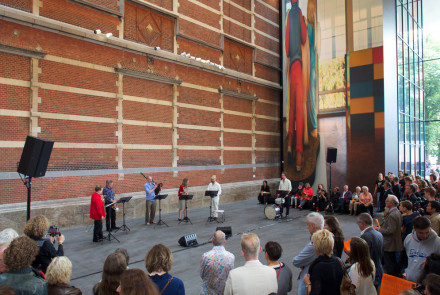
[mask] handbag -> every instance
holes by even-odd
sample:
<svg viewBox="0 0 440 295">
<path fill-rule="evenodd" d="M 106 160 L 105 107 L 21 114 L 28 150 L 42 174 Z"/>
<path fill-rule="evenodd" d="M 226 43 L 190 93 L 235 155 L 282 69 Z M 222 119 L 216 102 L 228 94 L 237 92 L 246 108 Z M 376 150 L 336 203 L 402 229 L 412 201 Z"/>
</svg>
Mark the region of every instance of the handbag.
<svg viewBox="0 0 440 295">
<path fill-rule="evenodd" d="M 341 264 L 342 272 L 343 276 L 342 277 L 340 288 L 340 294 L 343 295 L 354 295 L 356 294 L 355 291 L 356 286 L 353 284 L 348 274 L 344 264 L 339 258 L 337 258 L 340 264 Z"/>
</svg>

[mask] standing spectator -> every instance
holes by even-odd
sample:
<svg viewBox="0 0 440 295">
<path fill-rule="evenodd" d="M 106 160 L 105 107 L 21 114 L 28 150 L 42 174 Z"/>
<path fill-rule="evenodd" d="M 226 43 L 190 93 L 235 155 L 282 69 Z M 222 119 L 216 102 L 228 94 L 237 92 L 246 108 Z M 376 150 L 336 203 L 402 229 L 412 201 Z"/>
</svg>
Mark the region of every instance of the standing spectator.
<svg viewBox="0 0 440 295">
<path fill-rule="evenodd" d="M 224 294 L 229 295 L 233 294 L 236 295 L 244 294 L 265 295 L 272 293 L 276 293 L 278 288 L 276 273 L 273 268 L 263 265 L 259 260 L 259 253 L 261 252 L 260 241 L 258 237 L 255 233 L 242 234 L 241 242 L 242 254 L 244 256 L 246 263 L 241 267 L 236 268 L 230 271 L 227 279 Z"/>
<path fill-rule="evenodd" d="M 282 248 L 280 244 L 274 241 L 270 241 L 266 243 L 264 250 L 266 259 L 268 266 L 273 267 L 277 275 L 278 290 L 277 295 L 287 295 L 287 293 L 291 291 L 292 287 L 292 273 L 288 266 L 284 263 L 278 261 L 282 254 Z"/>
<path fill-rule="evenodd" d="M 394 177 L 392 183 L 391 181 L 393 195 L 395 195 L 399 200 L 400 202 L 401 196 L 401 187 L 399 182 L 399 178 L 398 177 Z"/>
<path fill-rule="evenodd" d="M 402 214 L 402 230 L 401 228 L 402 236 L 402 240 L 404 241 L 407 235 L 411 234 L 411 233 L 413 229 L 413 222 L 414 218 L 421 215 L 417 212 L 413 212 L 412 210 L 413 206 L 411 202 L 407 200 L 406 201 L 402 201 L 400 204 L 399 209 Z"/>
<path fill-rule="evenodd" d="M 308 289 L 308 294 L 313 295 L 317 294 L 327 295 L 340 295 L 340 289 L 343 273 L 343 263 L 332 255 L 333 251 L 333 244 L 334 242 L 332 233 L 325 229 L 315 232 L 312 236 L 312 241 L 314 250 L 319 257 L 310 265 L 309 274 L 306 274 L 303 280 Z"/>
<path fill-rule="evenodd" d="M 220 196 L 222 192 L 220 184 L 216 181 L 216 175 L 212 175 L 211 177 L 211 181 L 208 186 L 207 189 L 209 191 L 217 191 L 217 196 L 211 198 L 212 206 L 212 217 L 215 219 L 213 220 L 217 220 L 218 215 L 217 211 L 219 207 L 219 202 Z"/>
<path fill-rule="evenodd" d="M 118 253 L 111 253 L 106 259 L 103 266 L 102 277 L 101 282 L 95 284 L 92 291 L 94 295 L 118 295 L 116 290 L 119 284 L 121 275 L 127 267 L 126 260 L 122 254 Z"/>
<path fill-rule="evenodd" d="M 383 178 L 383 174 L 381 173 L 379 173 L 377 179 L 375 183 L 375 189 L 373 194 L 377 200 L 377 205 L 378 207 L 377 212 L 381 212 L 385 209 L 380 207 L 380 197 L 384 191 L 384 190 L 383 186 L 385 182 Z"/>
<path fill-rule="evenodd" d="M 14 229 L 10 228 L 6 228 L 0 232 L 0 245 L 7 244 L 9 244 L 11 241 L 19 236 L 17 232 Z"/>
<path fill-rule="evenodd" d="M 440 275 L 440 254 L 438 253 L 433 253 L 427 257 L 424 263 L 421 274 L 417 281 L 418 285 L 416 289 L 418 289 L 422 294 L 425 286 L 423 285 L 426 278 L 428 274 L 433 273 L 439 275 Z"/>
<path fill-rule="evenodd" d="M 350 215 L 356 215 L 357 209 L 359 204 L 359 198 L 361 191 L 361 189 L 358 185 L 355 190 L 355 193 L 352 194 L 352 199 L 349 205 L 349 209 Z"/>
<path fill-rule="evenodd" d="M 334 236 L 334 245 L 333 254 L 338 257 L 341 258 L 344 246 L 344 236 L 339 222 L 337 218 L 331 215 L 329 215 L 324 217 L 324 229 L 326 229 L 331 232 Z"/>
<path fill-rule="evenodd" d="M 7 273 L 0 274 L 0 285 L 7 285 L 14 289 L 15 293 L 25 295 L 29 294 L 36 295 L 47 295 L 47 288 L 46 281 L 40 277 L 36 277 L 31 267 L 31 263 L 35 258 L 39 251 L 39 249 L 35 241 L 26 236 L 22 236 L 15 239 L 11 242 L 9 246 L 4 252 L 4 261 L 9 270 Z"/>
<path fill-rule="evenodd" d="M 126 270 L 122 273 L 119 286 L 118 285 L 117 292 L 121 295 L 159 295 L 156 284 L 155 285 L 145 272 L 139 269 L 133 269 L 129 270 Z"/>
<path fill-rule="evenodd" d="M 430 201 L 427 206 L 427 213 L 430 214 L 430 220 L 432 229 L 438 234 L 436 235 L 440 235 L 440 203 L 436 201 Z"/>
<path fill-rule="evenodd" d="M 383 272 L 382 260 L 383 256 L 383 248 L 384 240 L 382 234 L 378 231 L 377 231 L 372 227 L 373 221 L 372 217 L 368 213 L 363 213 L 358 216 L 357 222 L 358 226 L 361 231 L 360 237 L 368 244 L 370 256 L 373 261 L 375 266 L 376 272 L 374 284 L 378 290 L 380 285 Z"/>
<path fill-rule="evenodd" d="M 417 201 L 417 199 L 416 192 L 418 191 L 418 187 L 417 184 L 411 183 L 413 184 L 406 185 L 405 189 L 406 195 L 406 196 L 405 200 L 408 200 L 412 202 L 414 208 L 416 209 L 415 205 Z"/>
<path fill-rule="evenodd" d="M 352 237 L 350 244 L 350 261 L 353 263 L 349 271 L 349 275 L 353 284 L 356 286 L 356 295 L 376 295 L 377 293 L 374 284 L 374 278 L 376 273 L 374 263 L 370 257 L 368 245 L 363 239 L 356 237 Z"/>
<path fill-rule="evenodd" d="M 156 209 L 156 205 L 155 198 L 156 194 L 155 191 L 157 187 L 158 189 L 158 184 L 155 184 L 151 176 L 147 176 L 147 181 L 144 185 L 144 189 L 146 193 L 146 203 L 145 220 L 145 224 L 148 226 L 155 223 L 154 220 Z"/>
<path fill-rule="evenodd" d="M 127 249 L 123 248 L 117 248 L 114 252 L 114 253 L 118 253 L 123 255 L 126 261 L 127 269 L 130 267 L 128 267 L 129 263 L 130 257 Z"/>
<path fill-rule="evenodd" d="M 203 254 L 200 263 L 200 275 L 202 279 L 202 285 L 201 294 L 223 294 L 226 281 L 230 271 L 234 266 L 235 256 L 231 253 L 225 250 L 226 239 L 223 231 L 216 231 L 212 239 L 213 249 Z"/>
<path fill-rule="evenodd" d="M 102 221 L 102 220 L 105 216 L 105 213 L 103 203 L 101 197 L 103 190 L 101 186 L 96 186 L 95 191 L 92 195 L 91 199 L 90 214 L 90 218 L 95 221 L 94 222 L 93 238 L 93 242 L 99 242 L 103 240 Z"/>
<path fill-rule="evenodd" d="M 373 209 L 374 211 L 373 204 L 373 198 L 371 194 L 370 192 L 369 194 L 368 188 L 367 186 L 363 186 L 362 189 L 362 191 L 359 197 L 358 215 L 360 213 L 361 213 L 369 211 L 371 216 L 373 217 Z"/>
<path fill-rule="evenodd" d="M 113 182 L 111 179 L 107 179 L 109 180 L 106 180 L 106 185 L 103 190 L 104 200 L 105 198 L 106 220 L 106 229 L 107 231 L 116 230 L 120 228 L 116 226 L 116 209 L 114 205 L 109 205 L 111 204 L 115 202 L 116 202 L 115 194 L 113 188 Z"/>
<path fill-rule="evenodd" d="M 390 275 L 397 276 L 400 272 L 398 266 L 399 258 L 400 254 L 403 249 L 401 234 L 402 221 L 402 217 L 398 209 L 397 210 L 398 201 L 397 197 L 393 196 L 389 196 L 386 201 L 386 206 L 389 210 L 386 214 L 379 230 L 382 234 L 384 238 L 384 272 Z"/>
<path fill-rule="evenodd" d="M 404 267 L 406 266 L 406 279 L 410 281 L 417 282 L 417 278 L 421 275 L 425 258 L 433 253 L 440 253 L 440 239 L 430 226 L 430 221 L 425 217 L 419 216 L 414 219 L 413 224 L 414 230 L 411 235 L 407 236 L 404 242 L 404 247 L 405 251 L 401 260 Z"/>
<path fill-rule="evenodd" d="M 71 275 L 72 271 L 72 263 L 68 258 L 64 256 L 56 257 L 51 261 L 48 267 L 46 275 L 47 285 L 48 291 L 48 295 L 82 295 L 81 290 L 69 285 Z"/>
<path fill-rule="evenodd" d="M 300 273 L 298 277 L 299 282 L 298 289 L 298 295 L 306 295 L 306 286 L 303 280 L 304 276 L 309 272 L 309 267 L 316 258 L 318 257 L 314 250 L 311 240 L 295 258 L 294 256 L 293 263 L 294 266 L 301 269 Z M 324 226 L 324 219 L 322 215 L 314 212 L 307 215 L 306 224 L 307 222 L 307 228 L 311 236 L 312 235 L 319 230 L 322 230 Z"/>
<path fill-rule="evenodd" d="M 56 241 L 56 237 L 52 236 L 48 239 L 44 239 L 47 231 L 49 228 L 49 222 L 45 216 L 40 215 L 32 218 L 26 223 L 24 230 L 24 234 L 36 241 L 39 248 L 39 252 L 32 264 L 33 267 L 44 272 L 45 273 L 48 266 L 52 258 L 64 255 L 63 243 L 65 239 L 61 233 L 58 237 L 58 249 L 56 250 L 54 246 L 54 242 Z"/>
<path fill-rule="evenodd" d="M 434 274 L 428 274 L 425 280 L 425 295 L 435 295 L 440 294 L 440 275 Z"/>
<path fill-rule="evenodd" d="M 406 182 L 405 184 L 405 178 L 404 180 L 405 176 L 404 171 L 400 170 L 399 172 L 398 170 L 398 179 L 401 189 L 401 195 L 402 197 L 405 186 Z"/>
<path fill-rule="evenodd" d="M 393 193 L 391 189 L 391 185 L 390 183 L 386 181 L 383 186 L 383 192 L 380 197 L 380 207 L 382 210 L 383 211 L 385 207 L 385 201 L 388 196 L 393 195 Z"/>
<path fill-rule="evenodd" d="M 172 276 L 167 272 L 171 269 L 173 262 L 173 256 L 169 248 L 161 244 L 157 244 L 152 247 L 148 252 L 145 258 L 145 265 L 149 273 L 152 280 L 157 286 L 160 294 L 165 295 L 185 295 L 185 290 L 183 282 L 178 278 Z"/>
<path fill-rule="evenodd" d="M 286 207 L 286 218 L 289 214 L 289 210 L 291 205 L 291 199 L 290 195 L 289 195 L 292 189 L 291 181 L 287 178 L 286 172 L 282 172 L 278 190 L 286 192 L 286 194 L 284 195 L 277 195 L 277 197 L 283 197 L 284 199 L 284 203 L 280 204 L 280 213 L 282 217 L 283 211 L 283 207 Z"/>
<path fill-rule="evenodd" d="M 185 207 L 185 201 L 186 200 L 182 199 L 182 195 L 188 195 L 188 185 L 189 181 L 188 178 L 184 178 L 179 188 L 178 193 L 179 200 L 178 201 L 178 221 L 182 221 L 181 215 L 183 210 L 184 216 L 184 220 L 187 220 L 187 210 Z"/>
<path fill-rule="evenodd" d="M 339 198 L 338 203 L 338 205 L 336 211 L 342 214 L 344 213 L 345 207 L 347 205 L 348 205 L 352 198 L 352 192 L 348 190 L 348 185 L 344 185 L 343 190 L 344 188 L 344 190 Z"/>
</svg>

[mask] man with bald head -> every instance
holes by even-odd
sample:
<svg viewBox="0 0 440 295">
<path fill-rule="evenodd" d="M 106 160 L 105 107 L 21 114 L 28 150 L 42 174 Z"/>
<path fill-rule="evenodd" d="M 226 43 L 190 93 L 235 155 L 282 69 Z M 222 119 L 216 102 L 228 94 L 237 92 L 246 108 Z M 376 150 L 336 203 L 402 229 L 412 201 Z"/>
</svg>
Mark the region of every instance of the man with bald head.
<svg viewBox="0 0 440 295">
<path fill-rule="evenodd" d="M 213 249 L 203 254 L 200 263 L 200 275 L 202 279 L 202 288 L 200 294 L 223 294 L 227 277 L 228 277 L 230 270 L 233 269 L 235 257 L 232 253 L 226 251 L 224 246 L 226 243 L 225 233 L 221 231 L 216 231 L 212 239 Z"/>
<path fill-rule="evenodd" d="M 390 275 L 397 276 L 400 272 L 398 264 L 401 253 L 403 249 L 403 245 L 401 236 L 402 218 L 401 214 L 397 207 L 399 202 L 396 196 L 390 195 L 385 201 L 386 209 L 384 213 L 384 218 L 381 225 L 380 232 L 383 236 L 384 240 L 384 253 L 383 260 L 384 272 Z"/>
<path fill-rule="evenodd" d="M 258 237 L 255 233 L 242 234 L 241 244 L 242 250 L 242 254 L 244 257 L 246 262 L 244 266 L 231 270 L 227 279 L 224 294 L 229 295 L 233 294 L 236 295 L 242 294 L 265 295 L 272 293 L 277 293 L 278 289 L 277 277 L 274 269 L 263 265 L 259 260 L 259 254 L 261 251 L 260 241 Z"/>
</svg>

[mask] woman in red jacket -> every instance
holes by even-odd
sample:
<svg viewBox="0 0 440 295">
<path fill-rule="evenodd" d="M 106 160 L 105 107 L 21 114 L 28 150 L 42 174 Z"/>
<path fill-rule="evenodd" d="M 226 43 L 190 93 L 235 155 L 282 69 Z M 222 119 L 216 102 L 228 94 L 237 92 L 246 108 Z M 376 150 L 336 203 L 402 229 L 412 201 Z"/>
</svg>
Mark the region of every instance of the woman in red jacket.
<svg viewBox="0 0 440 295">
<path fill-rule="evenodd" d="M 103 239 L 102 224 L 102 219 L 105 218 L 105 213 L 102 199 L 101 198 L 103 188 L 99 185 L 95 187 L 95 191 L 92 195 L 91 199 L 90 214 L 90 218 L 94 220 L 93 242 L 99 242 Z"/>
</svg>

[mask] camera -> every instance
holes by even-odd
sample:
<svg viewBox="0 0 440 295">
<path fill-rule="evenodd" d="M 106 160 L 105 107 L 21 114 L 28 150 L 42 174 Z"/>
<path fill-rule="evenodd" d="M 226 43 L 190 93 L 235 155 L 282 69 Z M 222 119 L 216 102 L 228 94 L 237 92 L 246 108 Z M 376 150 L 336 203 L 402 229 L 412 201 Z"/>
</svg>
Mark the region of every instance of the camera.
<svg viewBox="0 0 440 295">
<path fill-rule="evenodd" d="M 52 237 L 59 236 L 61 235 L 61 233 L 58 226 L 53 225 L 51 226 L 50 226 L 47 232 L 47 236 L 48 235 Z"/>
</svg>

